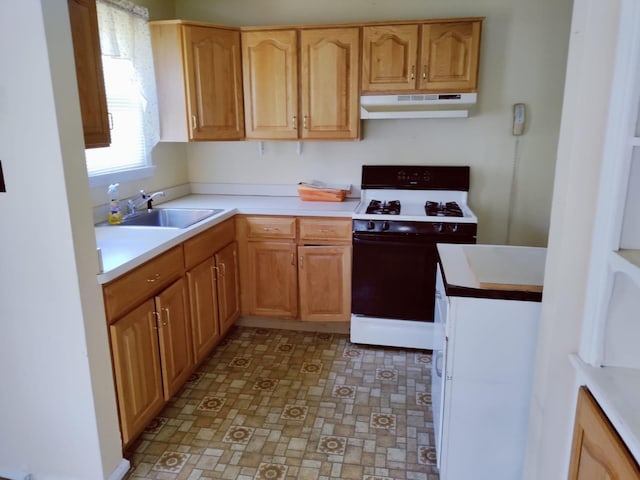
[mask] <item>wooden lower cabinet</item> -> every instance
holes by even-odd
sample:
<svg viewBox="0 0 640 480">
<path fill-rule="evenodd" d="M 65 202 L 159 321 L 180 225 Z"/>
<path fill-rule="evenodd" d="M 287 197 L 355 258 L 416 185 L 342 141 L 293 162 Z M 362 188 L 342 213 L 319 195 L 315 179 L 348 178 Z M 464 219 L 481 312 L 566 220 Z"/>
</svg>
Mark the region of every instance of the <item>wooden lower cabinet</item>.
<svg viewBox="0 0 640 480">
<path fill-rule="evenodd" d="M 296 245 L 292 243 L 272 242 L 249 242 L 247 247 L 248 255 L 248 285 L 246 291 L 249 300 L 250 310 L 253 315 L 264 316 L 272 316 L 284 318 L 296 318 L 298 309 L 297 294 L 298 290 L 297 283 Z"/>
<path fill-rule="evenodd" d="M 218 268 L 217 296 L 218 300 L 218 308 L 221 334 L 224 335 L 233 324 L 240 317 L 240 298 L 238 254 L 237 242 L 233 242 L 215 254 L 215 263 Z"/>
<path fill-rule="evenodd" d="M 187 277 L 189 288 L 194 350 L 196 363 L 202 361 L 211 351 L 240 315 L 237 250 L 237 244 L 232 242 L 209 258 L 187 272 Z"/>
<path fill-rule="evenodd" d="M 629 480 L 640 479 L 640 470 L 636 462 L 608 419 L 586 387 L 581 387 L 579 391 L 575 422 L 569 474 L 569 480 L 593 480 L 622 479 Z"/>
<path fill-rule="evenodd" d="M 111 346 L 123 444 L 127 444 L 141 432 L 149 421 L 153 419 L 164 404 L 160 359 L 154 300 L 150 299 L 110 326 Z"/>
<path fill-rule="evenodd" d="M 298 251 L 298 275 L 300 303 L 300 318 L 304 321 L 348 321 L 350 316 L 351 266 L 351 246 L 299 246 Z"/>
<path fill-rule="evenodd" d="M 189 318 L 187 290 L 185 280 L 181 278 L 155 297 L 156 314 L 158 318 L 158 331 L 163 382 L 165 400 L 169 400 L 182 386 L 192 372 L 194 365 L 191 330 Z"/>
<path fill-rule="evenodd" d="M 195 361 L 199 362 L 205 358 L 221 338 L 221 332 L 219 323 L 216 290 L 216 278 L 215 263 L 213 258 L 209 258 L 186 273 L 187 276 L 190 294 L 190 308 L 191 314 Z"/>
</svg>

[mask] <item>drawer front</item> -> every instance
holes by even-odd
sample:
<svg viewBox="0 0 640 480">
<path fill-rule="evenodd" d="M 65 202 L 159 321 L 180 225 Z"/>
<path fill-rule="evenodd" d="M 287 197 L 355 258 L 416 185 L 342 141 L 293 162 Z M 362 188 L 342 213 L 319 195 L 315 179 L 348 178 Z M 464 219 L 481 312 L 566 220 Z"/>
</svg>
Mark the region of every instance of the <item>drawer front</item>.
<svg viewBox="0 0 640 480">
<path fill-rule="evenodd" d="M 234 219 L 230 219 L 211 228 L 184 242 L 184 247 L 185 265 L 188 270 L 204 260 L 212 256 L 218 251 L 233 241 L 235 237 L 235 223 Z"/>
<path fill-rule="evenodd" d="M 103 291 L 108 323 L 113 323 L 118 317 L 137 304 L 150 297 L 161 288 L 165 286 L 183 274 L 184 266 L 182 244 L 152 259 L 121 277 L 104 286 Z"/>
<path fill-rule="evenodd" d="M 301 242 L 314 241 L 351 242 L 352 230 L 352 223 L 350 219 L 322 218 L 299 218 L 299 238 Z"/>
<path fill-rule="evenodd" d="M 246 217 L 247 231 L 247 239 L 260 239 L 264 238 L 273 239 L 296 239 L 296 221 L 295 217 L 280 217 L 258 216 Z"/>
</svg>

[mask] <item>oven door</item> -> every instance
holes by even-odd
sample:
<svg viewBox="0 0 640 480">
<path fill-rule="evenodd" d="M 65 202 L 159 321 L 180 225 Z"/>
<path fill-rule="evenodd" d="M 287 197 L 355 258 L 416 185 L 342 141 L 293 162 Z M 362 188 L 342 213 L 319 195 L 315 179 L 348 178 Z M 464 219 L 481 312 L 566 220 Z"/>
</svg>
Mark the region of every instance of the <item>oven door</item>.
<svg viewBox="0 0 640 480">
<path fill-rule="evenodd" d="M 352 313 L 367 316 L 432 322 L 434 313 L 435 276 L 437 257 L 436 242 L 451 243 L 460 243 L 461 239 L 453 235 L 409 235 L 390 233 L 377 233 L 353 232 L 352 305 Z"/>
</svg>

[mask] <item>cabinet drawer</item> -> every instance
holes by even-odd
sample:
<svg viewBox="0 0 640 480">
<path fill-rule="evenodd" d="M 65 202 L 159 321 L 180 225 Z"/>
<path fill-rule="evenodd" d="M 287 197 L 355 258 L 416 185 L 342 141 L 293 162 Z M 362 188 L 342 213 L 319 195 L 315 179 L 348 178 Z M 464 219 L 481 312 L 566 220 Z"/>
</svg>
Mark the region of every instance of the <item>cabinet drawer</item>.
<svg viewBox="0 0 640 480">
<path fill-rule="evenodd" d="M 184 249 L 185 265 L 188 270 L 205 259 L 214 255 L 215 253 L 234 240 L 235 236 L 235 232 L 234 219 L 230 219 L 222 223 L 211 228 L 184 242 Z"/>
<path fill-rule="evenodd" d="M 321 241 L 346 242 L 351 242 L 352 230 L 352 223 L 350 219 L 320 218 L 299 218 L 299 237 L 301 242 L 318 240 Z"/>
<path fill-rule="evenodd" d="M 246 217 L 247 231 L 247 239 L 259 239 L 263 238 L 276 239 L 295 239 L 296 235 L 296 221 L 295 217 L 281 217 L 260 216 Z"/>
<path fill-rule="evenodd" d="M 133 306 L 157 292 L 159 288 L 163 287 L 183 274 L 184 267 L 182 246 L 178 246 L 152 259 L 121 277 L 104 286 L 103 291 L 108 322 L 111 323 Z"/>
</svg>

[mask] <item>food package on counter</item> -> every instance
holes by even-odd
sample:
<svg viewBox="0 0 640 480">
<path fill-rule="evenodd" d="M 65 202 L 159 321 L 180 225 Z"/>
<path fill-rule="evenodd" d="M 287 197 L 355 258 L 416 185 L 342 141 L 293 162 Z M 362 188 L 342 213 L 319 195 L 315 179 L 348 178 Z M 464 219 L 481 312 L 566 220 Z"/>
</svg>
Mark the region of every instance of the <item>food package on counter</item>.
<svg viewBox="0 0 640 480">
<path fill-rule="evenodd" d="M 300 182 L 298 185 L 298 193 L 302 201 L 318 201 L 339 202 L 344 201 L 346 196 L 351 190 L 351 185 L 349 184 L 342 185 L 330 184 L 316 180 L 312 180 L 309 182 Z"/>
</svg>

